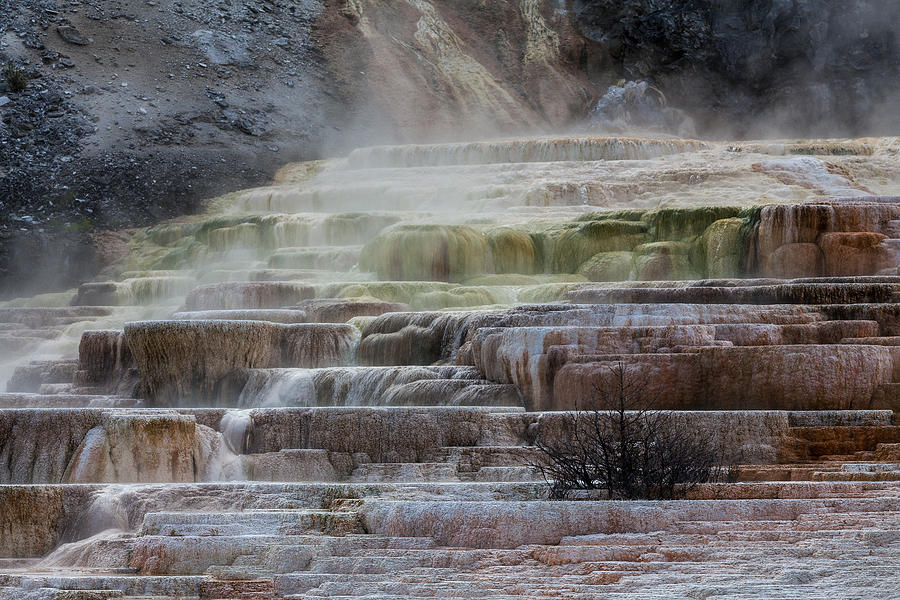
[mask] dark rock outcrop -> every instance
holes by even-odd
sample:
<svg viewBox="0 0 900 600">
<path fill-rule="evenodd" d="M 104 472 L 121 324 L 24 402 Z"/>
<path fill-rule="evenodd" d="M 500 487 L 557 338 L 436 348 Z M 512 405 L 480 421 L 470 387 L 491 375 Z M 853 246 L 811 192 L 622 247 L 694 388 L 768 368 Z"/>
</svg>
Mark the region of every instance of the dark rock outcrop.
<svg viewBox="0 0 900 600">
<path fill-rule="evenodd" d="M 581 32 L 600 47 L 597 63 L 589 67 L 598 72 L 614 70 L 627 80 L 648 80 L 661 90 L 671 105 L 687 110 L 708 134 L 719 130 L 734 136 L 790 135 L 827 136 L 870 134 L 899 128 L 900 116 L 890 107 L 900 91 L 900 43 L 897 36 L 900 14 L 893 5 L 875 0 L 804 0 L 733 2 L 718 0 L 688 0 L 680 3 L 667 0 L 579 0 L 573 9 Z"/>
</svg>

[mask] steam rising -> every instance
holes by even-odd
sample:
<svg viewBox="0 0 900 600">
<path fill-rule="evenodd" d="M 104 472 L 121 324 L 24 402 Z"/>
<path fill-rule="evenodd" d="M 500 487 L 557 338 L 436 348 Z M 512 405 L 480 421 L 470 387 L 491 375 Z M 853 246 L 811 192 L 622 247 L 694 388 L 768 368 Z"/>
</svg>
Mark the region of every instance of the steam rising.
<svg viewBox="0 0 900 600">
<path fill-rule="evenodd" d="M 757 10 L 698 1 L 660 5 L 654 1 L 580 3 L 565 6 L 534 0 L 455 14 L 442 4 L 421 0 L 391 3 L 355 0 L 339 15 L 313 7 L 322 36 L 308 30 L 304 44 L 323 44 L 323 67 L 333 75 L 334 102 L 315 109 L 336 128 L 320 140 L 320 154 L 350 156 L 281 168 L 275 185 L 236 192 L 212 202 L 206 215 L 137 232 L 131 256 L 78 290 L 6 304 L 58 305 L 57 312 L 24 331 L 4 329 L 10 342 L 0 353 L 0 380 L 6 381 L 25 360 L 75 357 L 81 333 L 88 329 L 121 329 L 125 322 L 169 317 L 180 309 L 239 309 L 252 295 L 248 288 L 191 292 L 195 283 L 282 281 L 286 300 L 255 309 L 278 308 L 316 296 L 381 300 L 429 309 L 500 305 L 537 299 L 552 300 L 588 276 L 611 270 L 606 263 L 561 270 L 562 258 L 543 263 L 519 238 L 557 239 L 568 223 L 598 209 L 648 209 L 705 205 L 744 206 L 822 197 L 895 194 L 900 176 L 895 160 L 896 140 L 825 141 L 815 148 L 792 142 L 722 143 L 668 137 L 693 130 L 700 136 L 785 134 L 784 122 L 792 122 L 805 133 L 896 133 L 897 12 L 863 0 L 817 11 L 799 0 Z M 436 241 L 456 243 L 464 262 L 479 253 L 488 258 L 458 277 L 440 277 L 441 282 L 390 284 L 372 282 L 373 275 L 407 279 L 432 275 L 410 267 L 405 257 L 431 247 Z M 653 139 L 603 138 L 603 131 L 630 133 L 653 130 Z M 88 316 L 62 307 L 69 304 L 113 306 Z M 412 145 L 349 150 L 360 145 L 418 141 Z M 493 140 L 487 143 L 427 144 L 437 140 Z M 219 297 L 219 305 L 193 306 L 191 301 Z M 793 158 L 783 156 L 806 151 L 817 156 Z M 627 278 L 633 271 L 613 265 Z"/>
</svg>

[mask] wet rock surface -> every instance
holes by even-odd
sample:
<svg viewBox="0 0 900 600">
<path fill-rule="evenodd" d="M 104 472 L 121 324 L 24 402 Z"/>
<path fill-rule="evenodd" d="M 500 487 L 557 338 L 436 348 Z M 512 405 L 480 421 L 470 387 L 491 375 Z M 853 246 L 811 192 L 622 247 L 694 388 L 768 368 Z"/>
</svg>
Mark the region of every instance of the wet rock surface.
<svg viewBox="0 0 900 600">
<path fill-rule="evenodd" d="M 0 301 L 0 310 L 0 529 L 0 599 L 473 597 L 490 598 L 866 598 L 895 600 L 900 518 L 900 171 L 897 138 L 717 142 L 631 135 L 636 128 L 699 137 L 896 134 L 897 18 L 877 2 L 576 2 L 300 1 L 0 0 Z M 730 478 L 695 486 L 678 501 L 611 501 L 600 491 L 578 491 L 570 501 L 548 502 L 538 443 L 567 438 L 568 409 L 589 407 L 617 364 L 636 368 L 669 425 L 713 439 Z M 522 131 L 554 137 L 501 140 Z M 559 136 L 575 124 L 591 134 Z M 282 165 L 335 154 L 347 158 Z"/>
<path fill-rule="evenodd" d="M 900 322 L 896 140 L 890 138 L 753 144 L 587 137 L 360 149 L 351 160 L 292 165 L 272 185 L 219 197 L 204 216 L 135 230 L 119 261 L 104 276 L 62 293 L 35 296 L 0 306 L 0 355 L 9 391 L 0 395 L 0 598 L 99 598 L 534 597 L 704 597 L 714 594 L 786 598 L 838 595 L 892 599 L 896 552 L 900 466 Z M 710 438 L 730 477 L 691 487 L 679 501 L 609 500 L 603 490 L 577 490 L 568 501 L 548 501 L 540 443 L 570 438 L 571 409 L 591 408 L 619 364 L 640 374 L 644 392 L 655 399 L 660 424 Z"/>
</svg>

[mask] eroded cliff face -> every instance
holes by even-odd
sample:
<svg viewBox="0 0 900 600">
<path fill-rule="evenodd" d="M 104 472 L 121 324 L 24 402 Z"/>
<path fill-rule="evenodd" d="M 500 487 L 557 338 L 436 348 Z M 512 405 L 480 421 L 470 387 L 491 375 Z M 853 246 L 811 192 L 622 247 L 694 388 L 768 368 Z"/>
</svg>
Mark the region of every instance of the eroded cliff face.
<svg viewBox="0 0 900 600">
<path fill-rule="evenodd" d="M 800 0 L 747 2 L 640 0 L 562 1 L 532 0 L 504 3 L 410 0 L 388 3 L 368 0 L 329 4 L 316 37 L 341 90 L 362 122 L 350 122 L 353 127 L 384 142 L 431 141 L 516 132 L 558 131 L 599 125 L 588 117 L 612 87 L 630 81 L 646 81 L 647 88 L 628 88 L 605 99 L 613 119 L 599 124 L 626 132 L 650 128 L 717 137 L 884 135 L 898 130 L 900 118 L 892 107 L 899 93 L 900 50 L 897 11 L 875 0 L 845 2 Z"/>
<path fill-rule="evenodd" d="M 453 3 L 423 0 L 384 2 L 373 0 L 351 0 L 325 16 L 319 38 L 330 68 L 357 119 L 347 124 L 370 140 L 402 142 L 479 137 L 517 132 L 561 130 L 585 115 L 604 82 L 592 81 L 585 69 L 593 44 L 580 35 L 569 11 L 542 0 L 501 3 L 467 0 Z"/>
</svg>

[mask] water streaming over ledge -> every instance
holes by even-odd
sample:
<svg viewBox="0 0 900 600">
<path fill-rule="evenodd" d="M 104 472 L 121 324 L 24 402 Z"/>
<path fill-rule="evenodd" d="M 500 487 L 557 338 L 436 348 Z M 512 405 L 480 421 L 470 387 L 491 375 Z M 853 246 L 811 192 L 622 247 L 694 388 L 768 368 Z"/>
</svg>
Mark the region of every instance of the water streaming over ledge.
<svg viewBox="0 0 900 600">
<path fill-rule="evenodd" d="M 54 298 L 55 308 L 0 306 L 3 364 L 18 367 L 0 401 L 0 589 L 80 586 L 154 596 L 238 596 L 261 591 L 301 594 L 355 575 L 345 556 L 372 556 L 377 569 L 396 571 L 459 560 L 453 552 L 485 551 L 486 562 L 522 566 L 507 549 L 537 543 L 534 557 L 573 551 L 566 536 L 617 533 L 596 524 L 607 505 L 596 501 L 545 506 L 535 442 L 565 435 L 566 410 L 589 407 L 616 363 L 636 370 L 677 427 L 711 433 L 746 480 L 697 488 L 705 513 L 691 500 L 623 521 L 675 535 L 672 513 L 740 522 L 749 515 L 713 498 L 742 499 L 758 518 L 802 522 L 806 509 L 821 519 L 823 502 L 890 515 L 900 509 L 885 498 L 899 435 L 892 412 L 900 406 L 900 200 L 896 139 L 726 144 L 673 139 L 555 138 L 361 149 L 343 159 L 285 168 L 273 186 L 235 192 L 213 202 L 209 213 L 135 232 L 131 254 L 107 276 Z M 6 575 L 4 560 L 41 557 L 25 575 Z M 847 470 L 826 461 L 843 455 Z"/>
<path fill-rule="evenodd" d="M 356 149 L 347 159 L 281 171 L 281 184 L 265 189 L 236 192 L 214 202 L 210 214 L 143 230 L 134 237 L 132 255 L 118 267 L 116 280 L 85 283 L 68 302 L 97 312 L 86 320 L 64 307 L 35 320 L 29 332 L 8 324 L 1 332 L 22 349 L 5 358 L 7 374 L 26 356 L 37 358 L 73 357 L 80 333 L 89 328 L 115 329 L 136 316 L 201 320 L 248 319 L 289 323 L 334 318 L 353 322 L 363 333 L 363 343 L 319 340 L 272 341 L 266 357 L 242 362 L 244 367 L 328 367 L 354 364 L 387 365 L 430 362 L 456 354 L 433 350 L 439 339 L 420 340 L 410 329 L 367 336 L 364 330 L 373 316 L 398 310 L 495 309 L 524 303 L 566 301 L 601 281 L 615 291 L 629 281 L 718 278 L 870 275 L 889 271 L 897 266 L 895 206 L 886 195 L 896 192 L 895 138 L 729 144 L 690 140 L 574 137 Z M 331 300 L 330 313 L 310 303 Z M 184 398 L 194 404 L 212 391 L 200 390 L 200 398 Z M 374 351 L 377 344 L 391 344 L 393 349 Z M 853 165 L 865 156 L 865 170 Z M 146 348 L 137 363 L 149 361 Z M 860 300 L 876 298 L 872 290 Z"/>
</svg>

